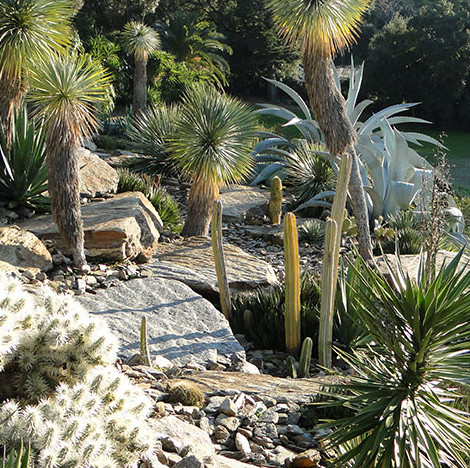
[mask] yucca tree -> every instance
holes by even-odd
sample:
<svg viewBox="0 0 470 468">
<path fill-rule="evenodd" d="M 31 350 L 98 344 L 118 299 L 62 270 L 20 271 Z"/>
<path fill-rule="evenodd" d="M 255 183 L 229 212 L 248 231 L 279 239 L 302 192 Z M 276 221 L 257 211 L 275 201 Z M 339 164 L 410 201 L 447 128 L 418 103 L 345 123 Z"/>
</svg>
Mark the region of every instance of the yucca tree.
<svg viewBox="0 0 470 468">
<path fill-rule="evenodd" d="M 44 122 L 47 128 L 46 143 L 46 161 L 48 169 L 48 186 L 51 199 L 51 210 L 60 233 L 71 249 L 75 265 L 81 267 L 86 264 L 84 249 L 84 236 L 80 205 L 78 151 L 83 137 L 87 137 L 96 130 L 98 122 L 96 114 L 97 106 L 105 99 L 110 81 L 102 68 L 86 56 L 53 56 L 50 60 L 31 70 L 30 77 L 31 88 L 28 94 L 28 100 L 32 105 L 33 115 Z"/>
<path fill-rule="evenodd" d="M 160 39 L 158 33 L 150 27 L 140 22 L 131 21 L 125 25 L 124 30 L 121 35 L 123 46 L 126 51 L 134 56 L 133 102 L 133 107 L 134 115 L 138 115 L 147 109 L 147 64 L 149 55 L 154 51 L 160 47 Z"/>
<path fill-rule="evenodd" d="M 13 118 L 25 94 L 27 87 L 27 72 L 31 64 L 42 58 L 46 57 L 53 51 L 62 51 L 68 46 L 70 39 L 70 19 L 74 11 L 73 4 L 68 0 L 0 0 L 0 125 L 3 129 L 7 144 L 10 145 Z"/>
<path fill-rule="evenodd" d="M 176 132 L 171 145 L 172 157 L 176 165 L 192 183 L 189 193 L 187 217 L 181 235 L 186 236 L 207 235 L 214 201 L 218 199 L 220 186 L 237 182 L 250 173 L 253 163 L 251 154 L 256 126 L 256 116 L 248 106 L 234 98 L 221 93 L 207 85 L 199 85 L 190 89 L 183 97 L 180 118 L 176 125 Z"/>
<path fill-rule="evenodd" d="M 470 356 L 470 271 L 458 265 L 462 255 L 461 251 L 452 261 L 434 274 L 426 271 L 424 257 L 420 261 L 417 281 L 404 274 L 399 261 L 396 266 L 390 265 L 387 277 L 361 261 L 354 267 L 356 280 L 351 292 L 354 302 L 354 314 L 372 338 L 366 348 L 357 350 L 351 355 L 341 353 L 354 370 L 347 383 L 331 387 L 329 394 L 335 394 L 332 406 L 343 405 L 352 410 L 353 415 L 331 423 L 335 430 L 328 437 L 328 447 L 333 450 L 334 466 L 345 467 L 429 468 L 453 467 L 467 468 L 470 455 L 470 414 L 458 408 L 456 404 L 461 397 L 459 388 L 469 388 Z"/>
<path fill-rule="evenodd" d="M 269 0 L 269 5 L 273 13 L 275 23 L 281 34 L 289 43 L 296 44 L 300 41 L 304 68 L 306 90 L 317 121 L 324 135 L 326 145 L 332 156 L 339 156 L 347 152 L 352 155 L 353 163 L 349 188 L 358 229 L 359 253 L 367 260 L 372 259 L 372 248 L 369 228 L 367 207 L 356 154 L 354 147 L 357 139 L 356 133 L 347 115 L 345 100 L 335 82 L 332 66 L 332 60 L 338 51 L 342 51 L 354 42 L 360 20 L 371 0 Z"/>
</svg>

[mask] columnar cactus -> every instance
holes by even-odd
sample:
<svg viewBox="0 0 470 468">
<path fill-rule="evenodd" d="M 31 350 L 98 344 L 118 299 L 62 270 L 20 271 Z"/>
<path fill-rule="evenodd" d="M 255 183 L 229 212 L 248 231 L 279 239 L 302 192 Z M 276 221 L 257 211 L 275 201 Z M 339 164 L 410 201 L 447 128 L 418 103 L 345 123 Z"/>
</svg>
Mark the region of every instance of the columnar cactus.
<svg viewBox="0 0 470 468">
<path fill-rule="evenodd" d="M 344 154 L 342 158 L 337 182 L 336 193 L 334 199 L 331 214 L 326 223 L 325 234 L 325 248 L 322 272 L 320 316 L 319 335 L 319 362 L 323 367 L 331 368 L 332 362 L 332 357 L 331 355 L 334 311 L 334 304 L 338 273 L 339 258 L 341 239 L 341 229 L 343 225 L 344 216 L 345 212 L 344 207 L 346 203 L 348 183 L 352 164 L 352 160 L 350 154 Z"/>
<path fill-rule="evenodd" d="M 282 208 L 282 184 L 281 180 L 278 176 L 274 176 L 272 180 L 270 186 L 269 216 L 272 224 L 276 225 L 280 224 L 281 220 Z"/>
<path fill-rule="evenodd" d="M 313 346 L 313 342 L 310 337 L 306 337 L 303 342 L 300 356 L 299 367 L 299 377 L 309 377 L 309 372 L 312 354 Z"/>
<path fill-rule="evenodd" d="M 212 246 L 217 275 L 222 312 L 227 319 L 231 317 L 231 299 L 229 286 L 227 276 L 223 247 L 222 236 L 222 204 L 218 199 L 214 204 L 212 216 L 211 231 Z"/>
<path fill-rule="evenodd" d="M 146 421 L 152 407 L 152 401 L 113 366 L 116 360 L 116 341 L 104 322 L 86 313 L 68 296 L 60 296 L 45 288 L 31 296 L 15 281 L 0 275 L 0 446 L 18 446 L 21 439 L 30 445 L 38 467 L 134 467 L 141 457 L 152 451 L 153 437 Z"/>
<path fill-rule="evenodd" d="M 300 348 L 301 334 L 300 303 L 300 274 L 298 244 L 298 240 L 296 223 L 296 219 L 294 213 L 287 213 L 284 218 L 284 232 L 283 236 L 284 240 L 285 272 L 285 318 L 286 348 L 287 352 L 297 356 Z"/>
<path fill-rule="evenodd" d="M 147 325 L 147 321 L 144 315 L 141 322 L 140 339 L 140 350 L 141 360 L 145 366 L 151 366 L 151 358 L 148 343 L 147 332 L 148 334 Z"/>
</svg>

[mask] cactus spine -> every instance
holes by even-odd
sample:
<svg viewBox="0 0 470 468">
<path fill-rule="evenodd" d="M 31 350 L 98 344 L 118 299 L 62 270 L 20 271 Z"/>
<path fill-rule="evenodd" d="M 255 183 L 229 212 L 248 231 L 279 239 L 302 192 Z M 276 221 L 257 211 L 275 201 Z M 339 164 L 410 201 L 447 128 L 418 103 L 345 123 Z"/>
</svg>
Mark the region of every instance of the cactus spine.
<svg viewBox="0 0 470 468">
<path fill-rule="evenodd" d="M 218 281 L 221 306 L 222 312 L 227 319 L 231 317 L 231 302 L 230 291 L 228 283 L 222 240 L 222 204 L 218 199 L 214 204 L 211 227 L 211 233 L 212 245 Z"/>
<path fill-rule="evenodd" d="M 299 377 L 309 377 L 309 372 L 312 354 L 313 345 L 313 341 L 310 337 L 306 337 L 303 342 L 300 356 L 299 369 Z"/>
<path fill-rule="evenodd" d="M 151 360 L 147 336 L 148 333 L 146 317 L 142 317 L 141 327 L 140 334 L 140 349 L 141 359 L 144 365 L 151 367 Z"/>
<path fill-rule="evenodd" d="M 284 218 L 284 233 L 285 279 L 285 318 L 286 348 L 287 352 L 297 356 L 300 348 L 301 334 L 300 311 L 300 277 L 299 258 L 296 219 L 294 213 L 287 213 Z"/>
<path fill-rule="evenodd" d="M 334 303 L 336 290 L 341 239 L 341 229 L 343 225 L 348 183 L 350 177 L 352 162 L 352 157 L 348 154 L 344 154 L 341 159 L 341 163 L 338 178 L 336 190 L 330 217 L 326 222 L 325 235 L 325 248 L 322 272 L 321 297 L 319 337 L 318 348 L 319 346 L 319 364 L 330 369 L 332 365 L 332 338 L 334 311 Z"/>
<path fill-rule="evenodd" d="M 281 180 L 278 176 L 274 176 L 272 180 L 270 186 L 269 216 L 272 224 L 276 225 L 280 224 L 281 220 L 282 208 L 282 184 Z"/>
</svg>

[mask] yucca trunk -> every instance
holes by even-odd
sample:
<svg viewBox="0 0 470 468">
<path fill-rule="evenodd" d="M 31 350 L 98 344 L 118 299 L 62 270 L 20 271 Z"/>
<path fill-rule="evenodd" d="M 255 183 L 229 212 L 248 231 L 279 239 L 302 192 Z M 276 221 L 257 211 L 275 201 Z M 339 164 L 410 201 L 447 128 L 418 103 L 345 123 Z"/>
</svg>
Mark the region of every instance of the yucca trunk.
<svg viewBox="0 0 470 468">
<path fill-rule="evenodd" d="M 13 123 L 15 113 L 19 107 L 25 94 L 26 89 L 22 80 L 17 78 L 12 77 L 2 73 L 0 76 L 0 127 L 2 131 L 8 148 L 11 146 Z"/>
<path fill-rule="evenodd" d="M 188 196 L 187 216 L 182 230 L 181 235 L 185 237 L 198 236 L 207 236 L 209 233 L 209 227 L 212 215 L 214 201 L 219 198 L 219 186 L 214 182 L 201 177 L 192 183 Z"/>
<path fill-rule="evenodd" d="M 135 63 L 133 83 L 133 111 L 135 116 L 137 116 L 145 111 L 147 107 L 147 55 L 135 55 Z"/>
<path fill-rule="evenodd" d="M 303 55 L 305 78 L 307 93 L 316 118 L 325 137 L 325 142 L 329 151 L 334 157 L 347 152 L 352 156 L 352 169 L 349 184 L 349 190 L 358 229 L 358 242 L 360 255 L 367 261 L 372 260 L 372 248 L 367 207 L 364 190 L 359 170 L 356 152 L 354 146 L 357 139 L 356 133 L 348 117 L 344 98 L 336 85 L 330 58 L 319 58 L 305 49 Z"/>
<path fill-rule="evenodd" d="M 81 267 L 87 263 L 84 252 L 84 235 L 80 204 L 78 150 L 80 145 L 77 136 L 63 126 L 58 125 L 54 128 L 50 127 L 46 141 L 47 153 L 46 160 L 48 171 L 48 188 L 51 200 L 51 211 L 60 234 L 71 250 L 75 266 Z"/>
</svg>

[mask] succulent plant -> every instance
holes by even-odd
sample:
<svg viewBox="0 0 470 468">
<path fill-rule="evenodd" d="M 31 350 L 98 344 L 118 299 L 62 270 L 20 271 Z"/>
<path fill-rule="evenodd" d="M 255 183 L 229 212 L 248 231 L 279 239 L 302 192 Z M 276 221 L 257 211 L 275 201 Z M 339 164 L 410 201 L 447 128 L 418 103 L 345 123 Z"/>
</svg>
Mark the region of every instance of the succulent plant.
<svg viewBox="0 0 470 468">
<path fill-rule="evenodd" d="M 281 223 L 282 207 L 282 180 L 276 176 L 271 180 L 270 189 L 269 214 L 272 225 L 277 225 Z"/>
<path fill-rule="evenodd" d="M 21 440 L 29 444 L 39 467 L 128 467 L 135 466 L 139 459 L 153 450 L 153 437 L 145 421 L 152 408 L 152 401 L 125 376 L 115 369 L 117 343 L 105 323 L 98 318 L 91 318 L 70 296 L 58 295 L 46 287 L 29 294 L 15 279 L 0 275 L 0 446 L 18 446 Z"/>
<path fill-rule="evenodd" d="M 170 402 L 176 403 L 180 403 L 187 406 L 195 406 L 202 407 L 204 403 L 205 399 L 204 394 L 198 386 L 190 382 L 182 381 L 169 386 L 168 391 L 169 398 Z"/>
</svg>

